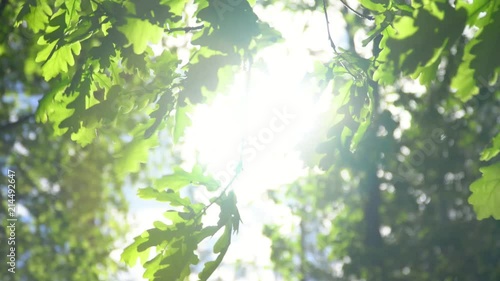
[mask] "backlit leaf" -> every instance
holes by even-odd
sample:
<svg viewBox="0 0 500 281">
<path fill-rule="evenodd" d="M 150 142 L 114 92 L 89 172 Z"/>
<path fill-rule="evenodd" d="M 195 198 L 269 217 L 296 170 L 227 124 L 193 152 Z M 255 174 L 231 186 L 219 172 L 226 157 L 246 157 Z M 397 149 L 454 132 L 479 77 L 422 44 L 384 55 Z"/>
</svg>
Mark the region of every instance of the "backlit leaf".
<svg viewBox="0 0 500 281">
<path fill-rule="evenodd" d="M 39 0 L 26 1 L 26 2 L 23 6 L 22 10 L 21 10 L 17 20 L 20 21 L 23 16 L 27 23 L 29 28 L 30 28 L 36 33 L 42 30 L 44 30 L 49 21 L 49 18 L 52 14 L 52 10 L 49 5 L 47 1 Z"/>
<path fill-rule="evenodd" d="M 497 155 L 500 153 L 500 133 L 493 138 L 492 142 L 492 146 L 483 150 L 480 160 L 483 161 L 487 161 L 492 159 Z"/>
<path fill-rule="evenodd" d="M 125 35 L 129 42 L 133 47 L 134 53 L 139 54 L 143 53 L 146 49 L 148 43 L 152 43 L 154 44 L 158 43 L 162 36 L 164 32 L 163 28 L 152 24 L 146 20 L 143 20 L 135 18 L 127 18 L 127 23 L 124 25 L 117 28 Z"/>
<path fill-rule="evenodd" d="M 40 51 L 36 58 L 36 62 L 40 62 L 44 61 L 44 65 L 42 67 L 42 71 L 44 78 L 48 81 L 62 73 L 68 72 L 68 66 L 72 66 L 75 64 L 74 55 L 79 55 L 81 50 L 80 42 L 77 42 L 59 47 L 59 49 L 55 41 L 45 47 L 42 51 Z M 54 49 L 52 48 L 57 48 L 52 54 L 49 58 L 49 53 Z"/>
<path fill-rule="evenodd" d="M 232 229 L 231 224 L 226 224 L 224 232 L 222 235 L 217 241 L 214 246 L 213 251 L 215 253 L 220 253 L 214 261 L 210 261 L 205 263 L 203 270 L 199 273 L 198 277 L 203 281 L 207 280 L 213 273 L 222 261 L 230 245 L 231 241 L 231 231 Z"/>
<path fill-rule="evenodd" d="M 207 188 L 212 189 L 219 187 L 217 181 L 210 176 L 204 174 L 203 169 L 197 165 L 195 165 L 192 170 L 192 172 L 188 172 L 178 167 L 175 166 L 173 174 L 165 176 L 157 180 L 154 185 L 158 189 L 164 189 L 168 188 L 174 191 L 177 191 L 186 186 L 190 184 L 196 184 L 205 185 Z"/>
<path fill-rule="evenodd" d="M 497 54 L 495 46 L 500 45 L 500 39 L 497 35 L 500 28 L 500 8 L 491 15 L 491 21 L 488 23 L 477 37 L 478 43 L 473 46 L 470 51 L 473 56 L 473 58 L 470 63 L 470 67 L 474 69 L 474 77 L 478 80 L 489 81 L 495 77 L 500 67 L 500 58 Z"/>
<path fill-rule="evenodd" d="M 487 218 L 491 216 L 496 219 L 500 219 L 500 162 L 480 169 L 482 173 L 482 177 L 471 184 L 470 189 L 472 194 L 469 198 L 469 203 L 473 205 L 474 209 L 479 220 Z"/>
<path fill-rule="evenodd" d="M 137 262 L 138 259 L 143 255 L 146 255 L 150 252 L 146 251 L 142 252 L 142 254 L 137 250 L 137 247 L 141 244 L 147 241 L 148 239 L 147 237 L 139 236 L 135 237 L 135 238 L 133 243 L 126 247 L 121 255 L 121 260 L 127 264 L 129 266 L 134 266 Z"/>
<path fill-rule="evenodd" d="M 148 139 L 136 138 L 131 141 L 124 146 L 115 156 L 116 157 L 115 166 L 117 173 L 123 176 L 125 174 L 139 171 L 141 163 L 145 163 L 147 162 L 149 150 L 153 147 L 157 145 L 157 138 L 152 137 Z"/>
<path fill-rule="evenodd" d="M 178 143 L 180 138 L 181 138 L 184 133 L 186 128 L 191 125 L 191 120 L 189 116 L 188 117 L 188 112 L 190 112 L 191 108 L 191 106 L 187 104 L 184 106 L 180 106 L 178 101 L 175 113 L 175 119 L 174 121 L 175 123 L 173 127 L 173 139 L 174 143 Z"/>
</svg>

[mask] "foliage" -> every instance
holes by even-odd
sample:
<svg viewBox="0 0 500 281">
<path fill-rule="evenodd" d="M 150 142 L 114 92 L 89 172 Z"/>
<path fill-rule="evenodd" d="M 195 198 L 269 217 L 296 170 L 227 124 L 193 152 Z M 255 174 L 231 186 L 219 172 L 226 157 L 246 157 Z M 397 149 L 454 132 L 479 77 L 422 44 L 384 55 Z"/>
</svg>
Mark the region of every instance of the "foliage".
<svg viewBox="0 0 500 281">
<path fill-rule="evenodd" d="M 368 35 L 361 45 L 374 44 L 369 58 L 358 55 L 353 45 L 346 50 L 337 47 L 330 37 L 333 57 L 316 72 L 332 88 L 335 111 L 330 118 L 331 126 L 318 148 L 323 157 L 318 165 L 327 172 L 325 181 L 333 183 L 334 189 L 323 183 L 303 186 L 300 194 L 293 195 L 301 206 L 311 204 L 308 200 L 316 200 L 318 212 L 331 213 L 327 198 L 341 211 L 335 224 L 346 232 L 318 235 L 319 249 L 327 251 L 333 237 L 344 242 L 329 255 L 337 257 L 350 257 L 354 264 L 345 263 L 344 272 L 360 278 L 382 280 L 402 278 L 391 265 L 414 268 L 412 279 L 429 280 L 418 259 L 430 254 L 415 257 L 408 266 L 395 259 L 382 260 L 379 249 L 394 250 L 381 236 L 379 230 L 383 220 L 395 219 L 392 229 L 400 231 L 395 241 L 405 240 L 404 221 L 435 218 L 434 214 L 421 211 L 414 201 L 415 194 L 431 194 L 436 186 L 450 186 L 443 177 L 460 178 L 461 183 L 469 183 L 479 170 L 484 174 L 469 186 L 473 194 L 469 199 L 479 220 L 492 216 L 498 219 L 498 155 L 500 148 L 497 122 L 484 117 L 498 115 L 498 76 L 500 62 L 494 52 L 498 39 L 496 33 L 500 20 L 500 4 L 496 1 L 458 1 L 453 5 L 444 0 L 398 1 L 359 0 L 360 13 L 341 0 L 350 35 L 361 29 Z M 30 88 L 29 94 L 42 94 L 34 117 L 37 122 L 47 125 L 40 134 L 53 134 L 66 151 L 77 150 L 82 162 L 67 171 L 85 170 L 90 178 L 77 174 L 49 181 L 54 184 L 70 181 L 75 189 L 62 189 L 61 200 L 73 202 L 64 195 L 94 202 L 111 200 L 107 191 L 98 189 L 106 180 L 119 184 L 125 176 L 137 174 L 148 159 L 150 149 L 158 145 L 158 133 L 164 130 L 170 130 L 174 143 L 182 142 L 184 129 L 190 125 L 189 113 L 196 105 L 213 99 L 216 93 L 230 84 L 234 73 L 244 69 L 249 72 L 256 53 L 279 39 L 279 34 L 259 19 L 249 1 L 187 1 L 149 0 L 115 1 L 85 0 L 67 1 L 31 0 L 7 8 L 17 16 L 3 27 L 3 36 L 17 33 L 5 29 L 14 25 L 30 36 L 30 40 L 15 38 L 2 45 L 0 52 L 12 54 L 16 40 L 22 40 L 24 61 L 8 61 L 18 66 L 21 77 L 9 78 L 12 83 L 33 84 L 43 88 L 42 93 Z M 135 238 L 122 254 L 122 260 L 130 267 L 139 260 L 145 269 L 144 277 L 150 280 L 186 280 L 200 260 L 196 252 L 200 242 L 217 235 L 213 250 L 216 260 L 206 262 L 198 274 L 199 280 L 208 280 L 222 260 L 231 242 L 231 235 L 238 231 L 240 219 L 235 196 L 229 185 L 221 186 L 197 165 L 190 172 L 177 167 L 138 192 L 139 197 L 167 203 L 166 222 L 158 221 L 153 227 Z M 435 145 L 442 155 L 453 155 L 463 163 L 473 159 L 489 162 L 482 168 L 441 162 L 437 154 L 425 154 L 421 164 L 414 165 L 416 152 L 405 156 L 404 148 L 427 145 L 425 135 L 432 135 L 434 144 L 448 138 L 450 143 Z M 398 100 L 391 105 L 410 112 L 414 121 L 411 129 L 403 132 L 391 111 L 384 108 L 385 95 L 391 92 L 398 94 Z M 186 186 L 208 189 L 212 197 L 208 203 L 197 202 L 185 195 Z M 405 79 L 416 79 L 427 91 L 421 96 L 405 91 L 401 85 Z M 219 205 L 219 219 L 216 225 L 205 225 L 204 220 L 207 210 Z M 416 235 L 407 235 L 418 242 L 407 249 L 419 249 L 418 238 L 427 236 L 429 225 L 423 225 Z M 292 258 L 281 261 L 277 266 L 291 277 L 294 267 Z M 310 196 L 322 188 L 326 194 L 345 197 L 345 203 L 329 196 L 322 199 Z M 326 279 L 333 275 L 315 266 L 311 278 Z M 114 167 L 101 176 L 90 164 L 103 163 Z M 81 195 L 77 183 L 88 181 L 95 192 Z M 304 255 L 300 259 L 303 279 L 312 266 Z M 462 199 L 466 191 L 458 188 L 445 200 Z M 300 208 L 296 212 L 306 221 L 316 216 Z M 379 190 L 383 185 L 395 188 L 398 192 L 381 195 Z M 358 188 L 343 193 L 339 187 L 355 183 Z M 169 43 L 172 38 L 184 38 L 184 45 L 174 46 Z M 435 136 L 433 129 L 447 127 L 456 124 L 453 131 L 445 130 Z M 352 174 L 355 178 L 349 184 L 342 180 L 342 173 Z M 469 216 L 468 207 L 459 203 L 459 212 L 465 217 Z M 465 107 L 463 116 L 450 114 L 456 107 Z M 74 208 L 82 221 L 89 210 Z M 38 152 L 35 144 L 27 145 L 30 157 Z M 382 180 L 378 171 L 393 175 L 392 179 Z M 286 243 L 267 231 L 274 242 Z M 57 148 L 51 139 L 43 147 Z M 183 57 L 177 49 L 188 50 L 189 56 Z M 328 22 L 327 0 L 322 6 Z M 449 165 L 448 170 L 437 167 L 436 163 Z M 306 247 L 305 243 L 294 242 L 293 247 Z M 87 280 L 102 278 L 83 274 Z M 72 161 L 71 157 L 64 154 L 62 161 Z M 68 220 L 76 219 L 70 214 L 62 214 Z M 448 225 L 455 227 L 453 220 L 445 220 Z M 78 232 L 78 228 L 69 228 L 69 233 Z M 435 270 L 446 278 L 453 276 Z M 493 270 L 490 276 L 498 277 L 498 272 Z M 400 167 L 412 166 L 402 173 Z M 321 9 L 318 0 L 313 9 Z M 27 159 L 14 159 L 21 164 Z M 24 134 L 34 130 L 26 127 Z M 85 198 L 90 194 L 100 198 Z M 395 137 L 397 131 L 405 136 Z"/>
<path fill-rule="evenodd" d="M 496 219 L 500 219 L 500 215 L 497 207 L 499 200 L 500 196 L 497 187 L 500 186 L 500 179 L 498 174 L 499 162 L 490 166 L 484 167 L 480 169 L 483 174 L 483 176 L 472 184 L 470 188 L 473 193 L 473 195 L 469 198 L 469 202 L 475 206 L 476 206 L 476 212 L 479 220 L 487 217 L 492 216 Z"/>
<path fill-rule="evenodd" d="M 15 274 L 8 272 L 5 266 L 0 275 L 1 280 L 104 280 L 115 279 L 117 270 L 123 270 L 124 266 L 108 258 L 118 237 L 122 237 L 127 229 L 127 223 L 118 223 L 126 209 L 121 186 L 123 180 L 116 177 L 112 167 L 115 160 L 109 156 L 110 144 L 100 138 L 84 148 L 70 140 L 54 137 L 52 127 L 40 126 L 35 122 L 36 101 L 44 95 L 49 95 L 54 86 L 47 84 L 41 76 L 41 65 L 34 62 L 40 47 L 36 44 L 37 40 L 24 24 L 14 29 L 16 12 L 22 8 L 23 2 L 2 1 L 0 8 L 0 80 L 0 164 L 1 168 L 0 219 L 6 223 L 9 213 L 7 204 L 12 194 L 7 194 L 8 170 L 14 171 L 16 184 L 15 202 L 17 207 L 16 236 L 16 263 Z M 29 27 L 38 31 L 45 28 L 51 13 L 50 5 L 38 0 L 39 5 L 31 9 L 28 18 L 39 23 Z M 66 109 L 50 101 L 54 107 L 50 108 L 48 118 L 54 118 Z M 3 222 L 0 231 L 0 239 L 6 243 L 9 232 Z M 6 257 L 8 248 L 1 246 L 1 256 Z M 7 264 L 3 258 L 2 263 Z"/>
<path fill-rule="evenodd" d="M 497 142 L 498 136 L 498 64 L 492 60 L 485 62 L 497 37 L 483 35 L 495 26 L 497 3 L 488 1 L 460 2 L 453 8 L 443 1 L 412 1 L 412 7 L 400 2 L 360 1 L 363 8 L 372 11 L 376 27 L 369 30 L 359 17 L 346 17 L 351 35 L 363 28 L 369 36 L 361 45 L 374 40 L 372 63 L 367 70 L 378 84 L 371 83 L 376 104 L 371 116 L 371 124 L 354 154 L 349 153 L 349 148 L 342 139 L 344 127 L 336 124 L 328 131 L 330 140 L 320 145 L 319 152 L 326 154 L 319 164 L 327 171 L 324 175 L 314 175 L 301 180 L 285 189 L 270 194 L 277 204 L 287 204 L 300 222 L 293 225 L 298 230 L 284 240 L 275 226 L 267 226 L 263 232 L 272 240 L 272 257 L 276 269 L 287 280 L 473 280 L 498 278 L 498 225 L 493 221 L 478 222 L 473 220 L 473 207 L 478 219 L 498 216 L 497 175 L 499 171 Z M 386 109 L 392 105 L 411 113 L 411 128 L 403 130 L 397 126 L 398 115 Z M 345 71 L 348 80 L 334 79 L 334 92 L 341 97 L 355 85 L 351 80 L 357 76 Z M 423 94 L 404 87 L 400 81 L 408 77 L 417 80 L 426 88 Z M 478 157 L 492 164 L 480 169 L 483 175 L 477 180 Z M 386 101 L 384 94 L 398 94 L 396 102 Z M 486 244 L 473 242 L 476 237 L 488 237 Z M 480 54 L 474 47 L 480 40 L 485 48 Z M 335 108 L 345 104 L 344 98 L 334 100 Z M 464 31 L 465 25 L 479 28 L 472 33 Z M 335 270 L 331 264 L 342 264 L 342 271 Z M 469 185 L 472 194 L 468 199 L 472 206 L 466 205 Z M 349 66 L 349 62 L 341 61 L 343 65 Z M 352 54 L 356 46 L 350 46 Z"/>
</svg>

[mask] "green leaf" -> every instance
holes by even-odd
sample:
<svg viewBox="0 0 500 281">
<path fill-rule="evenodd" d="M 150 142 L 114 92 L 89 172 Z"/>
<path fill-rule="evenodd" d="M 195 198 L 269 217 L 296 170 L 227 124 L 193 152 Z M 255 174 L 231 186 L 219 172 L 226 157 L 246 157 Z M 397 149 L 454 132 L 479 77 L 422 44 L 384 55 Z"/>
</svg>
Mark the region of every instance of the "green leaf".
<svg viewBox="0 0 500 281">
<path fill-rule="evenodd" d="M 156 227 L 155 228 L 162 230 L 166 230 L 169 226 L 166 224 L 160 221 L 156 221 L 152 224 Z"/>
<path fill-rule="evenodd" d="M 73 43 L 78 41 L 82 41 L 87 39 L 94 33 L 98 26 L 94 26 L 92 21 L 89 19 L 86 20 L 83 20 L 79 22 L 77 26 L 73 27 L 73 29 L 69 31 L 67 36 L 65 36 L 65 42 L 69 43 Z"/>
<path fill-rule="evenodd" d="M 482 173 L 482 177 L 471 184 L 470 189 L 472 194 L 469 198 L 468 202 L 472 204 L 478 219 L 481 220 L 491 216 L 500 221 L 500 162 L 490 166 L 479 168 Z"/>
<path fill-rule="evenodd" d="M 175 123 L 173 127 L 173 139 L 174 143 L 178 143 L 180 138 L 182 137 L 185 131 L 185 129 L 191 125 L 191 120 L 188 114 L 192 109 L 192 107 L 188 104 L 184 105 L 186 106 L 181 106 L 179 102 L 177 102 L 177 104 L 175 112 L 175 119 L 174 121 Z"/>
<path fill-rule="evenodd" d="M 454 44 L 462 34 L 465 27 L 467 17 L 467 13 L 465 9 L 460 9 L 456 10 L 446 3 L 436 3 L 432 5 L 426 5 L 414 11 L 413 16 L 401 16 L 397 18 L 391 28 L 387 28 L 384 32 L 384 36 L 381 41 L 381 50 L 378 60 L 382 62 L 378 67 L 373 76 L 375 81 L 379 81 L 384 84 L 391 84 L 400 73 L 414 77 L 417 77 L 429 69 L 435 68 L 435 62 L 441 58 L 442 54 L 446 47 Z M 428 73 L 426 78 L 421 80 L 428 80 Z"/>
<path fill-rule="evenodd" d="M 68 104 L 72 102 L 76 97 L 69 97 L 63 94 L 68 84 L 68 80 L 63 80 L 54 86 L 52 91 L 47 94 L 39 101 L 39 105 L 36 112 L 36 122 L 46 123 L 50 122 L 52 125 L 54 131 L 54 135 L 60 136 L 67 132 L 67 128 L 62 128 L 58 126 L 65 120 L 71 117 L 74 111 L 73 109 L 67 109 Z"/>
<path fill-rule="evenodd" d="M 188 185 L 192 182 L 190 173 L 189 173 L 178 167 L 174 167 L 174 172 L 170 175 L 164 176 L 161 178 L 155 181 L 154 186 L 158 189 L 167 189 L 167 188 L 172 190 L 175 192 L 179 191 L 180 189 Z"/>
<path fill-rule="evenodd" d="M 163 3 L 168 5 L 170 8 L 170 12 L 180 16 L 183 12 L 186 4 L 187 3 L 183 1 L 171 0 L 164 0 Z"/>
<path fill-rule="evenodd" d="M 125 35 L 129 42 L 129 44 L 132 44 L 134 53 L 138 54 L 142 54 L 146 50 L 148 42 L 154 44 L 158 43 L 164 33 L 163 28 L 152 24 L 148 21 L 135 18 L 127 18 L 127 23 L 124 25 L 117 28 Z"/>
<path fill-rule="evenodd" d="M 173 224 L 176 224 L 180 222 L 183 222 L 184 220 L 179 214 L 179 212 L 174 210 L 168 210 L 162 214 L 167 219 Z"/>
<path fill-rule="evenodd" d="M 237 199 L 235 194 L 232 190 L 226 195 L 221 197 L 218 203 L 221 209 L 219 215 L 218 226 L 225 225 L 231 222 L 234 232 L 239 232 L 239 225 L 241 218 L 237 206 Z"/>
<path fill-rule="evenodd" d="M 142 188 L 138 190 L 137 195 L 141 198 L 146 199 L 157 198 L 159 191 L 150 187 L 146 187 L 148 188 Z"/>
<path fill-rule="evenodd" d="M 197 256 L 194 252 L 197 247 L 197 242 L 194 234 L 199 230 L 197 225 L 189 225 L 178 229 L 173 238 L 163 237 L 163 239 L 168 245 L 164 248 L 167 249 L 157 256 L 151 263 L 147 262 L 145 265 L 146 271 L 143 277 L 150 278 L 150 280 L 184 280 L 190 273 L 190 265 L 200 262 Z"/>
<path fill-rule="evenodd" d="M 208 227 L 204 227 L 197 235 L 197 238 L 200 242 L 206 238 L 214 235 L 219 231 L 222 226 L 206 226 Z"/>
<path fill-rule="evenodd" d="M 79 55 L 81 50 L 81 46 L 80 42 L 77 42 L 59 47 L 55 44 L 58 42 L 54 42 L 49 44 L 37 54 L 35 61 L 40 62 L 44 61 L 42 68 L 42 74 L 47 82 L 48 81 L 64 72 L 68 72 L 68 66 L 73 66 L 75 62 L 73 54 L 75 55 Z"/>
<path fill-rule="evenodd" d="M 474 77 L 474 69 L 469 65 L 474 57 L 471 52 L 472 47 L 479 42 L 475 38 L 469 42 L 468 42 L 464 49 L 464 54 L 461 62 L 458 68 L 456 75 L 452 79 L 450 87 L 456 91 L 455 95 L 462 101 L 465 102 L 471 99 L 475 95 L 479 93 L 479 89 L 477 85 L 476 81 Z"/>
<path fill-rule="evenodd" d="M 149 115 L 153 119 L 155 119 L 153 124 L 145 131 L 144 137 L 147 138 L 151 137 L 163 121 L 163 119 L 167 116 L 171 109 L 172 105 L 172 94 L 170 91 L 166 91 L 168 92 L 163 93 L 156 104 L 157 104 L 158 108 L 153 112 Z"/>
<path fill-rule="evenodd" d="M 28 27 L 33 30 L 33 32 L 37 33 L 42 30 L 44 30 L 49 21 L 49 18 L 52 14 L 52 10 L 49 5 L 47 1 L 38 0 L 36 1 L 28 1 L 24 4 L 22 9 L 21 9 L 17 19 L 18 22 L 17 25 L 20 24 L 22 17 L 26 20 Z"/>
<path fill-rule="evenodd" d="M 371 123 L 371 119 L 374 108 L 374 104 L 372 92 L 372 88 L 371 90 L 366 84 L 361 87 L 357 88 L 358 94 L 361 95 L 368 95 L 369 99 L 369 104 L 363 107 L 363 109 L 360 114 L 359 119 L 360 124 L 358 128 L 354 134 L 351 141 L 350 148 L 351 152 L 354 152 L 362 139 L 365 133 L 369 127 Z"/>
<path fill-rule="evenodd" d="M 220 253 L 228 248 L 229 245 L 231 240 L 231 232 L 232 228 L 231 224 L 227 224 L 225 227 L 225 230 L 223 234 L 214 245 L 213 252 L 216 253 Z"/>
<path fill-rule="evenodd" d="M 118 174 L 123 176 L 128 173 L 135 172 L 139 171 L 141 163 L 147 163 L 149 150 L 157 145 L 157 138 L 144 139 L 140 138 L 135 138 L 130 142 L 125 145 L 115 156 L 116 159 L 115 164 L 115 168 Z"/>
<path fill-rule="evenodd" d="M 382 12 L 387 9 L 386 8 L 384 4 L 377 2 L 379 1 L 365 0 L 360 0 L 360 4 L 364 7 L 370 10 L 378 12 Z"/>
<path fill-rule="evenodd" d="M 215 253 L 221 253 L 217 256 L 216 260 L 205 263 L 203 270 L 199 274 L 198 276 L 201 281 L 207 280 L 221 263 L 230 245 L 231 241 L 231 233 L 232 227 L 229 222 L 225 227 L 224 233 L 222 235 L 217 241 L 214 246 L 213 251 Z"/>
<path fill-rule="evenodd" d="M 43 96 L 39 103 L 36 113 L 36 122 L 46 123 L 50 121 L 53 122 L 61 121 L 71 115 L 71 110 L 66 110 L 67 101 L 62 94 L 64 90 L 68 84 L 68 80 L 63 80 L 62 82 L 55 85 L 49 93 Z"/>
<path fill-rule="evenodd" d="M 500 62 L 498 58 L 495 54 L 495 46 L 500 42 L 494 32 L 500 27 L 500 11 L 497 4 L 490 4 L 496 6 L 491 8 L 489 2 L 488 5 L 477 3 L 478 6 L 473 7 L 474 13 L 478 13 L 483 9 L 491 9 L 496 13 L 489 12 L 481 19 L 486 21 L 480 26 L 487 25 L 478 31 L 474 38 L 471 39 L 464 48 L 464 54 L 456 75 L 452 78 L 451 88 L 456 90 L 456 96 L 464 102 L 468 101 L 475 95 L 479 93 L 479 89 L 478 84 L 481 85 L 487 84 L 497 73 L 499 69 L 498 66 Z M 476 1 L 480 3 L 485 1 Z"/>
<path fill-rule="evenodd" d="M 139 236 L 135 237 L 134 242 L 125 248 L 121 255 L 121 260 L 127 264 L 128 266 L 132 267 L 136 264 L 138 259 L 145 255 L 147 256 L 149 253 L 149 251 L 144 251 L 141 253 L 137 250 L 138 246 L 148 240 L 148 238 L 141 235 L 142 236 Z"/>
<path fill-rule="evenodd" d="M 145 199 L 155 199 L 160 202 L 169 202 L 171 206 L 190 206 L 191 204 L 189 198 L 181 198 L 180 195 L 172 190 L 164 191 L 159 191 L 151 187 L 146 187 L 148 188 L 143 188 L 138 190 L 138 197 Z"/>
<path fill-rule="evenodd" d="M 475 25 L 480 28 L 484 27 L 481 23 L 483 23 L 487 21 L 484 21 L 478 20 L 478 17 L 482 14 L 480 13 L 485 12 L 491 9 L 491 5 L 495 5 L 496 7 L 499 3 L 497 1 L 481 0 L 476 0 L 472 1 L 457 1 L 457 8 L 464 8 L 467 10 L 468 16 L 467 24 L 470 25 Z"/>
<path fill-rule="evenodd" d="M 222 1 L 209 1 L 209 6 L 199 11 L 197 17 L 202 20 L 206 21 L 210 23 L 210 33 L 206 32 L 202 37 L 198 39 L 196 44 L 204 45 L 214 50 L 219 50 L 228 53 L 232 51 L 234 47 L 241 48 L 247 48 L 254 37 L 258 36 L 260 31 L 258 23 L 258 18 L 249 4 L 246 0 L 242 0 L 229 3 Z"/>
<path fill-rule="evenodd" d="M 71 134 L 71 139 L 79 144 L 83 147 L 87 146 L 89 144 L 94 140 L 97 135 L 96 126 L 81 126 L 79 130 L 76 132 Z"/>
<path fill-rule="evenodd" d="M 500 153 L 500 133 L 493 138 L 492 142 L 492 146 L 488 148 L 483 150 L 481 154 L 480 160 L 482 161 L 486 161 L 490 160 Z"/>
<path fill-rule="evenodd" d="M 498 35 L 498 31 L 500 28 L 500 9 L 499 9 L 491 15 L 492 19 L 483 29 L 477 38 L 478 42 L 471 49 L 471 53 L 474 57 L 470 63 L 470 67 L 474 69 L 474 77 L 479 81 L 483 80 L 488 81 L 495 77 L 500 67 L 500 56 L 498 56 L 497 48 L 500 44 L 500 38 Z"/>
<path fill-rule="evenodd" d="M 195 165 L 190 173 L 178 167 L 174 167 L 174 172 L 170 175 L 164 176 L 156 181 L 154 185 L 157 189 L 163 189 L 167 188 L 172 190 L 175 192 L 186 186 L 190 184 L 194 184 L 205 185 L 210 191 L 218 187 L 218 183 L 213 177 L 204 174 L 203 169 L 199 165 Z"/>
<path fill-rule="evenodd" d="M 163 230 L 156 228 L 152 228 L 140 235 L 143 237 L 147 237 L 147 240 L 137 246 L 137 251 L 140 252 L 146 251 L 149 248 L 157 246 L 163 243 L 163 241 L 167 241 L 172 239 L 174 235 L 173 236 L 173 231 L 170 229 Z"/>
<path fill-rule="evenodd" d="M 190 66 L 187 77 L 183 82 L 184 89 L 179 95 L 179 101 L 184 101 L 187 99 L 193 104 L 201 103 L 204 99 L 202 92 L 203 87 L 210 91 L 215 91 L 220 84 L 218 74 L 222 68 L 228 65 L 235 65 L 240 63 L 240 57 L 234 54 L 231 54 L 226 56 L 218 55 L 211 56 L 207 58 L 199 55 L 198 62 Z"/>
</svg>

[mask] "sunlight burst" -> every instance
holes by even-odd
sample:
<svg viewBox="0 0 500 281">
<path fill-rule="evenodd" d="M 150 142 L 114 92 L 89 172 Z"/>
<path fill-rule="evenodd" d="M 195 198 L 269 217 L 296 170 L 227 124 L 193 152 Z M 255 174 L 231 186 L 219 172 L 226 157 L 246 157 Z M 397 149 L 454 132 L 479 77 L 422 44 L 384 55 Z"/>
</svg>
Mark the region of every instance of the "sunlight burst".
<svg viewBox="0 0 500 281">
<path fill-rule="evenodd" d="M 194 126 L 186 133 L 184 151 L 197 151 L 197 159 L 207 166 L 208 171 L 224 186 L 233 178 L 240 162 L 244 172 L 238 176 L 236 192 L 246 200 L 258 200 L 263 191 L 291 182 L 304 173 L 304 166 L 296 149 L 303 136 L 317 124 L 319 114 L 326 109 L 322 100 L 313 94 L 312 86 L 302 79 L 307 68 L 296 64 L 290 66 L 290 56 L 282 55 L 267 61 L 267 69 L 253 69 L 247 89 L 248 73 L 241 73 L 237 78 L 229 94 L 217 97 L 211 104 L 197 107 L 192 117 Z"/>
</svg>

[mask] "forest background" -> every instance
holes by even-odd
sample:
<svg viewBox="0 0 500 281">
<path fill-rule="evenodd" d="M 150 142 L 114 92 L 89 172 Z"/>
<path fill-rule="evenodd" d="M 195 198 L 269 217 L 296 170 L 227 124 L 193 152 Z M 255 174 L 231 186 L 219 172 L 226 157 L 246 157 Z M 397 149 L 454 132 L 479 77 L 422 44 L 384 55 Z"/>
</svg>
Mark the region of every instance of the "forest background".
<svg viewBox="0 0 500 281">
<path fill-rule="evenodd" d="M 500 63 L 496 50 L 500 36 L 500 1 L 440 1 L 368 0 L 352 1 L 140 0 L 1 1 L 0 6 L 0 166 L 2 170 L 0 198 L 1 280 L 132 280 L 137 269 L 146 280 L 478 280 L 500 280 L 500 217 L 500 98 L 498 78 Z"/>
</svg>

